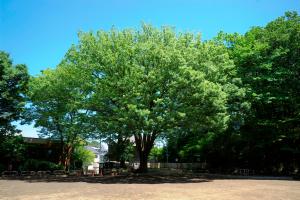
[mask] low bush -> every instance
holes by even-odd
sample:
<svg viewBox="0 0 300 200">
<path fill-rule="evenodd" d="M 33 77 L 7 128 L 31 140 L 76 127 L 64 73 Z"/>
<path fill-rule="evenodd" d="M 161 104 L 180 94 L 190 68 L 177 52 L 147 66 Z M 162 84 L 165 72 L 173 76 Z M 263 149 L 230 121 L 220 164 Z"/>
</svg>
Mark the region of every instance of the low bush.
<svg viewBox="0 0 300 200">
<path fill-rule="evenodd" d="M 0 175 L 4 170 L 5 172 L 5 166 L 4 165 L 0 163 Z"/>
<path fill-rule="evenodd" d="M 49 170 L 51 171 L 56 170 L 60 170 L 64 168 L 61 165 L 53 163 L 53 162 L 39 160 L 33 159 L 29 159 L 23 163 L 19 168 L 20 171 L 45 171 Z"/>
</svg>

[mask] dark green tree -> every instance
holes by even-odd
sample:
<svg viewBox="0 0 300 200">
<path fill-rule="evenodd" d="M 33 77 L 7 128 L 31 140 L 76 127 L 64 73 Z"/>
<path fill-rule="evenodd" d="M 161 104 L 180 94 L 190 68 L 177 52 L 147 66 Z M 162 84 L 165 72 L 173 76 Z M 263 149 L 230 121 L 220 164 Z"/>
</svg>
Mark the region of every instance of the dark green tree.
<svg viewBox="0 0 300 200">
<path fill-rule="evenodd" d="M 12 61 L 9 56 L 9 54 L 3 51 L 0 51 L 0 165 L 1 163 L 6 166 L 10 165 L 22 160 L 24 156 L 22 153 L 25 147 L 24 146 L 21 137 L 16 135 L 19 131 L 13 123 L 21 119 L 22 114 L 25 106 L 25 100 L 29 76 L 25 65 L 13 65 Z"/>
<path fill-rule="evenodd" d="M 26 66 L 20 64 L 13 66 L 12 61 L 9 57 L 9 54 L 3 51 L 0 51 L 0 140 L 3 141 L 3 137 L 10 135 L 14 135 L 17 131 L 15 126 L 11 123 L 20 119 L 23 110 L 25 105 L 25 94 L 27 89 L 27 85 L 29 78 Z"/>
<path fill-rule="evenodd" d="M 225 35 L 225 45 L 228 47 L 230 56 L 234 61 L 238 70 L 238 74 L 241 78 L 244 85 L 247 89 L 246 95 L 252 106 L 250 115 L 246 118 L 245 125 L 241 127 L 241 134 L 236 147 L 241 154 L 240 159 L 245 166 L 260 169 L 271 172 L 275 170 L 283 172 L 289 171 L 299 165 L 300 159 L 299 149 L 300 143 L 300 16 L 295 12 L 288 12 L 283 16 L 269 23 L 264 27 L 254 27 L 244 35 L 233 34 Z"/>
<path fill-rule="evenodd" d="M 135 156 L 135 151 L 132 143 L 128 138 L 124 138 L 120 137 L 123 135 L 119 134 L 119 138 L 109 137 L 108 138 L 106 141 L 108 145 L 108 152 L 107 156 L 109 160 L 113 161 L 117 161 L 120 162 L 120 167 L 124 168 L 126 167 L 125 163 L 126 161 L 129 162 L 133 161 L 133 160 Z"/>
</svg>

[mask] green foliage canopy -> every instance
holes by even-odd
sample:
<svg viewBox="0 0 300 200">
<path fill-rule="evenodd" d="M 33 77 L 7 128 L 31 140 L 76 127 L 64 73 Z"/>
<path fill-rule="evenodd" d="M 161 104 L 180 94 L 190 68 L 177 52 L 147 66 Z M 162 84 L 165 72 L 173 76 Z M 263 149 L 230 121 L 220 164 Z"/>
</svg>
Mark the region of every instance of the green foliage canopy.
<svg viewBox="0 0 300 200">
<path fill-rule="evenodd" d="M 217 132 L 225 129 L 229 118 L 227 106 L 228 96 L 237 86 L 232 79 L 236 72 L 233 63 L 229 58 L 225 47 L 211 42 L 201 42 L 200 37 L 189 33 L 176 34 L 173 29 L 166 27 L 159 30 L 147 25 L 143 25 L 140 31 L 127 30 L 119 31 L 113 28 L 110 32 L 99 31 L 95 34 L 89 33 L 79 33 L 79 45 L 72 47 L 67 54 L 63 64 L 74 71 L 78 76 L 75 81 L 80 82 L 82 90 L 89 91 L 86 95 L 88 108 L 97 115 L 97 124 L 101 133 L 120 134 L 127 137 L 134 136 L 137 149 L 140 153 L 140 161 L 142 166 L 146 162 L 151 149 L 156 138 L 177 129 L 184 129 L 190 132 L 197 133 Z"/>
<path fill-rule="evenodd" d="M 300 16 L 295 12 L 287 12 L 285 15 L 269 23 L 264 27 L 252 27 L 245 35 L 220 33 L 216 41 L 219 44 L 223 44 L 227 47 L 230 57 L 234 62 L 237 68 L 237 76 L 241 78 L 246 95 L 243 101 L 251 103 L 251 108 L 247 114 L 243 119 L 244 122 L 238 131 L 228 129 L 224 133 L 195 140 L 188 144 L 182 153 L 193 151 L 201 152 L 202 157 L 206 159 L 216 167 L 245 167 L 253 169 L 262 170 L 266 173 L 287 173 L 297 168 L 300 164 L 300 153 L 299 149 L 300 143 L 300 120 L 299 116 L 300 110 L 300 74 Z"/>
<path fill-rule="evenodd" d="M 90 111 L 84 109 L 85 97 L 84 92 L 78 89 L 78 84 L 72 77 L 74 76 L 72 71 L 59 65 L 56 70 L 44 70 L 40 76 L 31 78 L 29 85 L 29 91 L 28 95 L 30 99 L 31 106 L 27 111 L 28 120 L 33 120 L 35 123 L 35 127 L 41 128 L 41 136 L 61 140 L 61 156 L 60 161 L 67 169 L 70 163 L 70 158 L 75 145 L 80 142 L 80 140 L 87 138 L 93 129 Z"/>
<path fill-rule="evenodd" d="M 12 122 L 20 119 L 23 110 L 25 105 L 25 94 L 27 90 L 27 85 L 29 78 L 26 66 L 20 64 L 13 66 L 12 61 L 7 53 L 3 51 L 0 51 L 0 140 L 2 141 L 4 136 L 11 135 L 17 132 L 14 125 L 12 125 Z"/>
</svg>

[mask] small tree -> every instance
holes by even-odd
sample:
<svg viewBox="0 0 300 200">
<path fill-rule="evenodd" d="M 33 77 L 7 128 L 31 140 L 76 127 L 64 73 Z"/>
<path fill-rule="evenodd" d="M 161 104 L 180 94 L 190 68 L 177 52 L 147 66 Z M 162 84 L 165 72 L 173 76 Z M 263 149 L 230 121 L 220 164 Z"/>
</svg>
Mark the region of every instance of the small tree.
<svg viewBox="0 0 300 200">
<path fill-rule="evenodd" d="M 158 147 L 153 147 L 150 152 L 149 156 L 149 160 L 151 160 L 157 162 L 162 162 L 164 157 L 164 148 Z"/>
<path fill-rule="evenodd" d="M 83 139 L 88 137 L 93 130 L 90 119 L 91 112 L 85 109 L 84 108 L 85 93 L 78 89 L 78 85 L 72 78 L 72 73 L 67 69 L 60 66 L 55 70 L 44 70 L 40 76 L 32 78 L 29 85 L 30 88 L 29 93 L 31 107 L 28 110 L 28 116 L 30 120 L 34 121 L 36 127 L 41 127 L 40 136 L 61 140 L 61 147 L 60 164 L 64 165 L 65 170 L 68 170 L 72 153 L 75 145 Z"/>
<path fill-rule="evenodd" d="M 76 146 L 72 156 L 74 161 L 78 161 L 82 163 L 82 167 L 84 168 L 91 164 L 94 160 L 95 156 L 94 153 L 90 151 L 83 146 L 81 145 L 77 145 L 79 146 Z"/>
</svg>

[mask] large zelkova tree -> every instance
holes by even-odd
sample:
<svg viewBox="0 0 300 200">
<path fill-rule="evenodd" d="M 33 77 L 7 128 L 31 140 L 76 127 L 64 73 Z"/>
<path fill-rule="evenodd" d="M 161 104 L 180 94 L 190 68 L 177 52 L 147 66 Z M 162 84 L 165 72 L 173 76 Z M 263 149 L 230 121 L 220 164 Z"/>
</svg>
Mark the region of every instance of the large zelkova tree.
<svg viewBox="0 0 300 200">
<path fill-rule="evenodd" d="M 264 27 L 254 27 L 244 35 L 230 34 L 225 36 L 225 44 L 227 45 L 231 57 L 234 61 L 238 68 L 238 73 L 247 89 L 247 99 L 252 103 L 251 115 L 248 116 L 244 126 L 241 130 L 245 142 L 244 149 L 240 150 L 247 161 L 254 167 L 269 169 L 274 168 L 289 171 L 296 167 L 296 163 L 300 164 L 300 151 L 299 147 L 300 143 L 300 16 L 295 12 L 288 12 L 283 16 L 269 23 Z M 257 164 L 258 159 L 260 164 Z"/>
<path fill-rule="evenodd" d="M 68 170 L 70 165 L 70 160 L 75 146 L 83 139 L 90 137 L 90 134 L 95 130 L 92 125 L 92 119 L 90 119 L 92 113 L 88 110 L 84 109 L 85 99 L 85 92 L 78 88 L 78 82 L 74 81 L 74 77 L 73 72 L 66 67 L 60 65 L 54 70 L 48 69 L 43 71 L 42 74 L 36 77 L 32 77 L 29 84 L 29 92 L 28 94 L 31 106 L 27 111 L 27 120 L 34 122 L 35 127 L 40 128 L 40 136 L 60 140 L 61 144 L 61 153 L 59 163 L 63 165 L 65 170 Z"/>
<path fill-rule="evenodd" d="M 237 87 L 231 78 L 235 73 L 235 68 L 224 47 L 211 42 L 202 42 L 199 36 L 188 33 L 176 33 L 173 29 L 166 27 L 161 29 L 157 29 L 144 24 L 140 30 L 126 30 L 120 31 L 113 29 L 107 32 L 99 30 L 96 34 L 90 33 L 79 33 L 79 44 L 70 48 L 63 62 L 68 68 L 73 69 L 74 73 L 79 75 L 78 80 L 85 80 L 80 84 L 89 93 L 86 97 L 88 109 L 94 113 L 99 131 L 103 134 L 111 134 L 120 135 L 124 138 L 134 136 L 136 148 L 139 154 L 140 166 L 139 170 L 143 172 L 147 170 L 147 164 L 148 156 L 156 138 L 168 134 L 175 134 L 180 130 L 195 134 L 207 134 L 213 132 L 220 132 L 226 128 L 229 117 L 227 104 L 229 99 L 227 95 Z"/>
<path fill-rule="evenodd" d="M 22 154 L 24 147 L 22 144 L 22 138 L 17 135 L 19 131 L 13 123 L 21 119 L 25 104 L 25 94 L 27 90 L 27 85 L 29 78 L 26 66 L 22 64 L 14 65 L 13 64 L 9 54 L 3 51 L 0 51 L 0 164 L 9 165 L 21 160 L 23 155 Z"/>
</svg>

